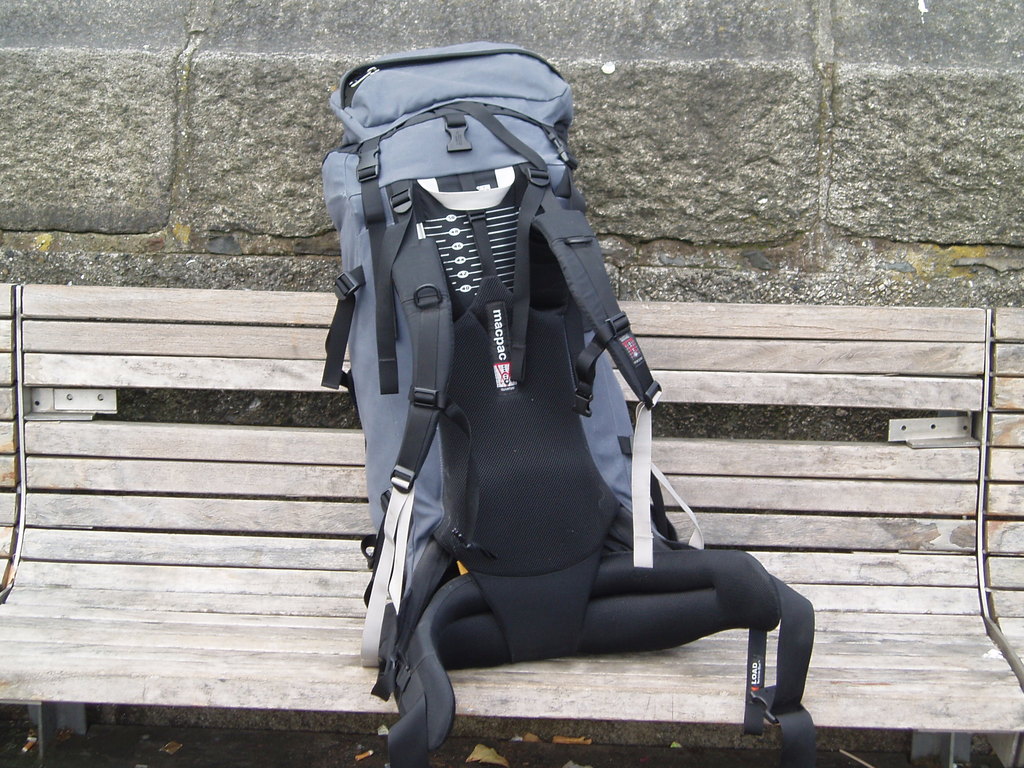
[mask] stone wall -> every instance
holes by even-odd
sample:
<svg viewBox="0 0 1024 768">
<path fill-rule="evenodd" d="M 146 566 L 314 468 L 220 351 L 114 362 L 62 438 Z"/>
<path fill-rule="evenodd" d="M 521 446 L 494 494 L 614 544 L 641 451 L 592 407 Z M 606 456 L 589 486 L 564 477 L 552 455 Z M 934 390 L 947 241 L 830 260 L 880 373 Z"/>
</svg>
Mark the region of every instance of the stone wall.
<svg viewBox="0 0 1024 768">
<path fill-rule="evenodd" d="M 582 161 L 578 176 L 624 297 L 738 301 L 987 305 L 1021 304 L 1024 267 L 1024 22 L 1017 0 L 491 0 L 485 4 L 454 0 L 3 0 L 0 11 L 0 248 L 0 281 L 61 282 L 328 290 L 335 271 L 336 241 L 320 197 L 319 164 L 340 134 L 326 99 L 347 66 L 390 51 L 477 39 L 513 41 L 549 57 L 572 84 L 578 110 L 572 145 Z"/>
</svg>

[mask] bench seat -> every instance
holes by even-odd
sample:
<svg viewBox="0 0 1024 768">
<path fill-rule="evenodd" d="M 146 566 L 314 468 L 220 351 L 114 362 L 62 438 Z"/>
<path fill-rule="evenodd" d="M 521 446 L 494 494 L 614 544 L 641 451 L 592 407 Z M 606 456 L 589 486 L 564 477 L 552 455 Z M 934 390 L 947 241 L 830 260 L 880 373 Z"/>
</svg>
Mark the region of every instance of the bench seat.
<svg viewBox="0 0 1024 768">
<path fill-rule="evenodd" d="M 0 699 L 388 713 L 394 707 L 368 695 L 373 675 L 358 664 L 358 640 L 368 573 L 358 544 L 368 527 L 361 435 L 349 429 L 128 421 L 114 414 L 84 420 L 26 413 L 24 527 L 14 588 L 0 611 Z M 697 512 L 711 546 L 745 548 L 816 604 L 818 630 L 805 701 L 819 726 L 1016 735 L 1024 729 L 1024 694 L 1010 664 L 988 636 L 982 614 L 979 478 L 983 448 L 969 436 L 948 448 L 917 449 L 885 439 L 886 424 L 879 424 L 877 440 L 660 438 L 654 458 Z M 985 410 L 987 315 L 984 310 L 680 304 L 625 304 L 668 402 L 682 408 L 707 405 L 889 410 L 928 416 L 951 410 L 978 419 Z M 97 389 L 266 392 L 318 392 L 324 332 L 334 297 L 280 293 L 27 286 L 23 295 L 24 385 L 44 399 L 49 389 L 82 403 Z M 741 723 L 746 633 L 728 632 L 672 651 L 550 661 L 452 673 L 461 715 L 612 721 Z M 988 559 L 1015 570 L 1013 549 Z M 683 515 L 671 512 L 679 529 L 688 530 Z"/>
</svg>

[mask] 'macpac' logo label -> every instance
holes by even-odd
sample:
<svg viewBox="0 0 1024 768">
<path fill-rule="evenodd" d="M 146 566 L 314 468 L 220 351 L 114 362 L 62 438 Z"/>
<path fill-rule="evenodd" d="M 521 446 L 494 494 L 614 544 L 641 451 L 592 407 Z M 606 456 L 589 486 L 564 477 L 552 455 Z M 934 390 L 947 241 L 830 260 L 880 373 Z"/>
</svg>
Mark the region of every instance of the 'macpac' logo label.
<svg viewBox="0 0 1024 768">
<path fill-rule="evenodd" d="M 504 392 L 516 390 L 517 383 L 511 378 L 511 368 L 510 355 L 511 341 L 509 336 L 508 313 L 506 305 L 502 302 L 492 302 L 487 304 L 485 308 L 491 345 L 492 361 L 496 388 Z"/>
</svg>

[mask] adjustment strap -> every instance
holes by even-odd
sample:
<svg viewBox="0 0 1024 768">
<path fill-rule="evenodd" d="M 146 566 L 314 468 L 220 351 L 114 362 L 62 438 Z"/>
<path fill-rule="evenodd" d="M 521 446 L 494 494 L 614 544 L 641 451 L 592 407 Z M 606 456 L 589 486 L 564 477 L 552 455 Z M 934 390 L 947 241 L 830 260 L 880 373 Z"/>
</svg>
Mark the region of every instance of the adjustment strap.
<svg viewBox="0 0 1024 768">
<path fill-rule="evenodd" d="M 549 189 L 539 183 L 528 183 L 520 202 L 516 236 L 514 280 L 512 293 L 511 362 L 511 380 L 522 382 L 525 378 L 525 353 L 530 303 L 530 233 L 535 219 Z"/>
<path fill-rule="evenodd" d="M 350 377 L 343 368 L 355 307 L 355 294 L 365 283 L 363 267 L 358 267 L 352 271 L 343 273 L 336 280 L 334 290 L 338 300 L 325 343 L 326 358 L 322 378 L 322 386 L 336 390 L 341 386 L 352 389 Z"/>
<path fill-rule="evenodd" d="M 636 409 L 636 422 L 632 447 L 632 468 L 631 475 L 632 497 L 633 539 L 633 563 L 635 568 L 654 568 L 650 481 L 652 462 L 652 426 L 651 411 L 641 402 Z"/>
<path fill-rule="evenodd" d="M 687 544 L 695 549 L 705 549 L 705 541 L 697 517 L 693 511 L 676 490 L 669 479 L 657 466 L 651 463 L 651 472 L 662 488 L 667 491 L 674 500 L 687 515 L 694 527 L 694 530 Z"/>
</svg>

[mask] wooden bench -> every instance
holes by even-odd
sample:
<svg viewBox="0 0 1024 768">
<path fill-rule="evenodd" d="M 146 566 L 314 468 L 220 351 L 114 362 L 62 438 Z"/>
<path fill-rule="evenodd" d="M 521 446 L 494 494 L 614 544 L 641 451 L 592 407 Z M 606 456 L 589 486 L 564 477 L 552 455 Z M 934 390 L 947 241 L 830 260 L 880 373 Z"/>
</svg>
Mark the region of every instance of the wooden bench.
<svg viewBox="0 0 1024 768">
<path fill-rule="evenodd" d="M 0 699 L 27 702 L 77 702 L 391 713 L 368 693 L 373 675 L 357 663 L 363 592 L 368 576 L 357 539 L 368 530 L 361 435 L 351 430 L 118 420 L 116 414 L 77 421 L 67 407 L 112 412 L 112 390 L 238 391 L 254 393 L 319 391 L 323 335 L 335 303 L 331 296 L 249 292 L 26 286 L 21 300 L 24 382 L 32 412 L 24 413 L 27 491 L 15 584 L 0 614 Z M 805 702 L 820 726 L 939 732 L 918 746 L 961 744 L 966 733 L 1002 733 L 1010 763 L 1016 735 L 1024 730 L 1024 695 L 1012 669 L 987 635 L 982 615 L 980 478 L 982 449 L 963 433 L 932 449 L 887 441 L 884 419 L 871 440 L 660 438 L 655 459 L 698 512 L 711 545 L 748 548 L 816 604 L 818 633 Z M 626 304 L 669 403 L 823 408 L 833 417 L 867 407 L 931 416 L 948 411 L 981 420 L 984 409 L 988 316 L 984 310 L 680 304 Z M 728 632 L 672 651 L 607 658 L 577 658 L 452 674 L 461 715 L 652 722 L 741 723 L 745 632 Z"/>
</svg>

